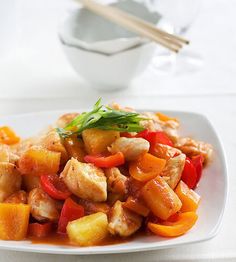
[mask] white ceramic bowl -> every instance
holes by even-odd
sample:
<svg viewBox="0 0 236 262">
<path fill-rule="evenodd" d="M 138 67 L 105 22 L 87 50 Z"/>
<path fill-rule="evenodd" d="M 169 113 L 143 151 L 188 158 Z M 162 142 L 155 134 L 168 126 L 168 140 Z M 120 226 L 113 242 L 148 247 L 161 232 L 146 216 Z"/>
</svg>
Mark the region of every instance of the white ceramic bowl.
<svg viewBox="0 0 236 262">
<path fill-rule="evenodd" d="M 130 32 L 125 29 L 98 16 L 82 8 L 71 14 L 59 27 L 59 38 L 69 62 L 78 74 L 91 83 L 93 87 L 97 89 L 110 90 L 125 88 L 129 85 L 130 81 L 144 71 L 152 58 L 156 48 L 155 44 Z M 134 14 L 155 24 L 162 26 L 166 24 L 159 14 L 150 12 L 146 7 L 139 3 L 128 0 L 116 3 L 115 5 L 124 10 Z"/>
<path fill-rule="evenodd" d="M 62 42 L 63 49 L 70 63 L 77 73 L 91 84 L 92 87 L 99 90 L 105 90 L 110 91 L 119 89 L 123 89 L 127 87 L 133 79 L 144 71 L 152 58 L 153 54 L 155 50 L 155 44 L 151 43 L 145 45 L 141 45 L 137 47 L 130 50 L 124 51 L 114 55 L 108 55 L 100 54 L 95 52 L 89 51 L 76 47 L 67 45 Z"/>
</svg>

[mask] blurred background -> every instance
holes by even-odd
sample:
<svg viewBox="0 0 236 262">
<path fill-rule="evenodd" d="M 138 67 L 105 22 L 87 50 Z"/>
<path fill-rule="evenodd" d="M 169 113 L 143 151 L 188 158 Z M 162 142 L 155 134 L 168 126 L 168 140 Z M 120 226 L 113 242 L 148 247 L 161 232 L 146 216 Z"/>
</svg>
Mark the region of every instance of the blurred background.
<svg viewBox="0 0 236 262">
<path fill-rule="evenodd" d="M 234 50 L 236 43 L 236 38 L 230 34 L 235 31 L 234 11 L 236 7 L 236 1 L 210 0 L 205 1 L 195 0 L 148 0 L 144 2 L 163 15 L 176 32 L 184 33 L 187 38 L 191 40 L 191 45 L 182 51 L 185 55 L 189 51 L 190 57 L 187 66 L 179 63 L 180 67 L 171 67 L 167 62 L 167 68 L 163 67 L 168 60 L 168 51 L 164 50 L 160 59 L 154 55 L 153 60 L 143 73 L 130 84 L 128 89 L 111 94 L 104 93 L 109 99 L 115 97 L 147 95 L 162 95 L 211 94 L 219 94 L 223 92 L 233 93 L 235 88 L 232 84 L 233 72 L 236 66 L 236 54 Z M 1 98 L 25 97 L 46 98 L 50 97 L 59 98 L 87 96 L 100 96 L 103 92 L 92 89 L 90 85 L 79 77 L 71 67 L 62 50 L 58 37 L 58 25 L 71 13 L 78 8 L 77 3 L 69 0 L 10 0 L 6 1 L 0 0 L 0 31 L 1 37 L 0 50 L 0 68 L 1 72 L 0 83 Z M 88 31 L 96 31 L 96 28 L 87 28 Z"/>
</svg>

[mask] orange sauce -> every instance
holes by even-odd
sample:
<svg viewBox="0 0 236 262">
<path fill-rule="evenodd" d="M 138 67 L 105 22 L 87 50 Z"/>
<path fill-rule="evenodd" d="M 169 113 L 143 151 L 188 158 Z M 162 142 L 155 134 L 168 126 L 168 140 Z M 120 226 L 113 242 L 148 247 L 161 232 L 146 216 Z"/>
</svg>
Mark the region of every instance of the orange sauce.
<svg viewBox="0 0 236 262">
<path fill-rule="evenodd" d="M 53 233 L 49 235 L 50 236 L 39 238 L 30 236 L 28 239 L 29 240 L 34 244 L 40 244 L 57 245 L 72 246 L 76 246 L 75 244 L 71 243 L 67 235 L 64 235 L 56 233 Z M 131 239 L 134 237 L 124 238 L 116 237 L 112 236 L 109 236 L 97 245 L 102 246 L 107 245 L 111 245 L 123 243 L 131 241 Z"/>
</svg>

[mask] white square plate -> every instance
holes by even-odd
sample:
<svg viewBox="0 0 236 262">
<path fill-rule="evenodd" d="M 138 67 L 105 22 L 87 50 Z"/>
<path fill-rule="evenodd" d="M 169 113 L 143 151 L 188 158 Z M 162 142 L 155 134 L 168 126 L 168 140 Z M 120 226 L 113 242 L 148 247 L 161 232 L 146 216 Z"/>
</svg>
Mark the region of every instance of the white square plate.
<svg viewBox="0 0 236 262">
<path fill-rule="evenodd" d="M 212 163 L 205 169 L 197 191 L 201 196 L 201 202 L 198 211 L 199 218 L 195 226 L 185 235 L 175 238 L 163 238 L 156 236 L 152 236 L 138 237 L 131 241 L 120 244 L 105 246 L 81 247 L 61 246 L 42 244 L 33 244 L 29 241 L 0 241 L 0 249 L 45 253 L 66 254 L 94 254 L 117 253 L 122 253 L 160 249 L 175 247 L 180 245 L 201 242 L 213 238 L 218 232 L 222 220 L 227 194 L 227 171 L 224 151 L 215 130 L 205 116 L 196 113 L 173 111 L 164 111 L 164 113 L 179 118 L 181 125 L 180 134 L 184 136 L 191 136 L 197 139 L 211 143 L 214 147 L 214 157 Z M 54 122 L 63 112 L 53 111 L 55 112 L 42 112 L 11 116 L 2 117 L 0 121 L 0 125 L 8 125 L 14 128 L 19 135 L 23 137 L 33 136 L 41 130 Z M 153 111 L 157 111 L 155 108 Z"/>
</svg>

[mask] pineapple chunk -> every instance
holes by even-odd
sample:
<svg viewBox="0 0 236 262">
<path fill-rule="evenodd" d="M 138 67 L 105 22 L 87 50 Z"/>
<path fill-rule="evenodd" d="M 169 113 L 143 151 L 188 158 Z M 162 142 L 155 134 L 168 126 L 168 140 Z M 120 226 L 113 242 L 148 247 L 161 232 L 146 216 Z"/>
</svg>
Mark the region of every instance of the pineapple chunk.
<svg viewBox="0 0 236 262">
<path fill-rule="evenodd" d="M 162 177 L 158 176 L 156 178 L 149 181 L 144 186 L 141 191 L 141 194 L 145 202 L 148 207 L 153 213 L 155 215 L 160 218 L 164 220 L 168 219 L 170 216 L 178 212 L 181 208 L 182 204 L 180 200 L 176 194 Z"/>
<path fill-rule="evenodd" d="M 23 204 L 1 203 L 0 206 L 0 239 L 5 240 L 21 240 L 25 238 L 27 234 L 27 231 L 29 222 L 30 210 L 30 206 L 28 205 Z"/>
<path fill-rule="evenodd" d="M 15 192 L 19 190 L 20 190 L 21 187 L 22 177 L 18 171 L 17 172 L 17 167 L 13 164 L 5 162 L 0 162 L 0 202 L 2 202 L 8 197 Z"/>
<path fill-rule="evenodd" d="M 45 174 L 55 174 L 57 173 L 59 169 L 61 153 L 57 152 L 53 152 L 43 148 L 39 146 L 33 146 L 26 150 L 20 158 L 18 163 L 19 167 L 19 171 L 23 174 L 39 175 L 38 176 Z"/>
<path fill-rule="evenodd" d="M 42 137 L 40 138 L 39 145 L 47 149 L 48 150 L 61 153 L 61 162 L 62 164 L 66 162 L 67 162 L 68 158 L 69 158 L 66 150 L 58 133 L 54 130 L 53 130 L 49 132 Z"/>
<path fill-rule="evenodd" d="M 104 152 L 107 151 L 107 147 L 111 145 L 116 139 L 120 137 L 120 135 L 118 131 L 107 130 L 93 129 L 87 129 L 82 132 L 82 136 L 85 146 L 86 151 L 90 154 L 96 155 Z"/>
<path fill-rule="evenodd" d="M 98 212 L 78 219 L 68 223 L 67 228 L 67 233 L 69 237 L 69 238 L 72 242 L 81 246 L 90 246 L 98 243 L 107 236 L 108 232 L 108 222 L 107 215 L 101 212 Z"/>
</svg>

